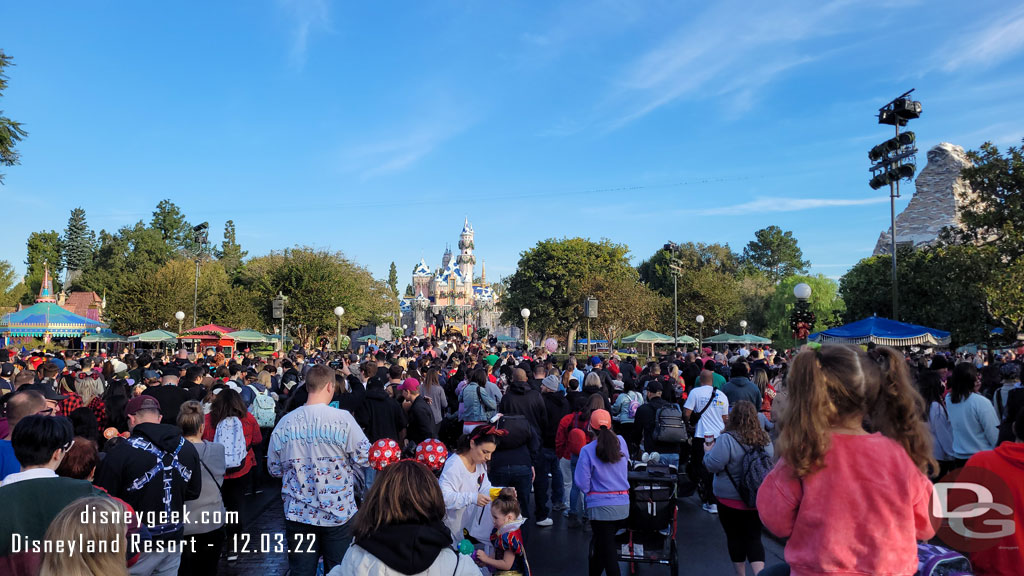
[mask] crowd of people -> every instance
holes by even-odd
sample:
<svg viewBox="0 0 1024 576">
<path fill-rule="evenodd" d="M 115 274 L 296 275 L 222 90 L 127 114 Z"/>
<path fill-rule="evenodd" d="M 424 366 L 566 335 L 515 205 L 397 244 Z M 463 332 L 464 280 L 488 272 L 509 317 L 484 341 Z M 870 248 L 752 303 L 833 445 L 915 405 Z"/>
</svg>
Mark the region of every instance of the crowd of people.
<svg viewBox="0 0 1024 576">
<path fill-rule="evenodd" d="M 569 529 L 590 532 L 589 575 L 619 575 L 618 539 L 630 511 L 629 471 L 641 463 L 666 465 L 679 473 L 681 498 L 696 493 L 705 512 L 718 517 L 736 573 L 858 573 L 915 574 L 918 542 L 934 538 L 936 527 L 929 513 L 933 482 L 958 469 L 982 468 L 1004 479 L 1020 503 L 1024 498 L 1019 476 L 1024 465 L 1024 389 L 1020 385 L 1021 363 L 1015 355 L 958 357 L 839 345 L 812 346 L 785 353 L 765 348 L 674 350 L 643 363 L 631 355 L 558 355 L 547 349 L 504 348 L 495 342 L 406 338 L 353 352 L 298 349 L 268 356 L 178 350 L 172 354 L 0 351 L 0 381 L 4 419 L 0 420 L 0 574 L 159 575 L 217 574 L 218 564 L 248 553 L 286 552 L 293 576 L 387 574 L 545 574 L 543 559 L 530 558 L 523 528 L 528 522 L 543 530 L 561 513 Z M 259 543 L 242 529 L 255 497 L 273 477 L 279 479 L 285 519 L 281 532 Z M 1015 574 L 1023 562 L 1021 519 L 1015 535 L 970 555 L 978 574 Z M 785 564 L 767 567 L 761 532 L 766 528 L 786 541 Z"/>
</svg>

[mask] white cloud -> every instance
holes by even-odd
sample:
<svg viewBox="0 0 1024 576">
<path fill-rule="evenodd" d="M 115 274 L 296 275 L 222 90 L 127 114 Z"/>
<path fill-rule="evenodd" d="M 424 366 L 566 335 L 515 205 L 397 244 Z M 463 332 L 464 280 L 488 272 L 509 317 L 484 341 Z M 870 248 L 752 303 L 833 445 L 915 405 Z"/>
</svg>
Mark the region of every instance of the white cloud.
<svg viewBox="0 0 1024 576">
<path fill-rule="evenodd" d="M 943 68 L 947 71 L 954 71 L 966 66 L 990 66 L 1008 58 L 1024 49 L 1024 7 L 1020 7 L 1009 14 L 1002 13 L 990 20 L 988 24 L 978 27 L 954 40 L 951 45 L 944 48 L 938 57 L 946 59 L 950 53 L 955 55 L 944 62 Z"/>
<path fill-rule="evenodd" d="M 696 211 L 697 215 L 736 215 L 754 213 L 777 212 L 789 212 L 823 208 L 857 206 L 883 203 L 889 201 L 888 196 L 871 197 L 852 199 L 830 198 L 777 198 L 765 197 L 752 201 L 740 204 L 723 206 Z"/>
<path fill-rule="evenodd" d="M 300 69 L 304 65 L 310 38 L 313 32 L 330 30 L 330 11 L 329 0 L 278 0 L 280 6 L 289 12 L 294 21 L 290 54 L 291 63 Z"/>
<path fill-rule="evenodd" d="M 363 181 L 380 176 L 401 172 L 410 168 L 432 152 L 438 147 L 464 130 L 467 125 L 454 123 L 419 126 L 410 128 L 397 135 L 343 150 L 342 155 L 342 167 L 345 171 L 357 173 Z"/>
</svg>

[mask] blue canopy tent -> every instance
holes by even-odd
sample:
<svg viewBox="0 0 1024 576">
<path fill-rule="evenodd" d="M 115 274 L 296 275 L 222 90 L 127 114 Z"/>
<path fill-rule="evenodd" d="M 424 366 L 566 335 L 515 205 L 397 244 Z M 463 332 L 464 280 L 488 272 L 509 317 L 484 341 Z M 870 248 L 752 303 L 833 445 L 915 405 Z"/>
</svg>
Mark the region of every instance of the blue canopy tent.
<svg viewBox="0 0 1024 576">
<path fill-rule="evenodd" d="M 811 334 L 808 340 L 824 343 L 841 343 L 864 344 L 871 342 L 879 345 L 892 346 L 910 346 L 914 345 L 945 346 L 950 343 L 950 332 L 892 320 L 875 316 L 842 326 Z"/>
</svg>

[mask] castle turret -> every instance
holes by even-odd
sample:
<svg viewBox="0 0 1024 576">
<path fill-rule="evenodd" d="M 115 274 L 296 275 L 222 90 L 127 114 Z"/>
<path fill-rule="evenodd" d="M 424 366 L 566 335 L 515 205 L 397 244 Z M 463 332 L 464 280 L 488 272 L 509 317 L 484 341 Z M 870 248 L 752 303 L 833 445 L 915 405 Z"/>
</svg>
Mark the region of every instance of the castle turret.
<svg viewBox="0 0 1024 576">
<path fill-rule="evenodd" d="M 474 232 L 466 217 L 463 229 L 460 236 L 459 246 L 460 252 L 458 263 L 463 279 L 470 284 L 472 284 L 473 278 L 473 272 L 475 264 L 475 256 L 473 255 L 474 243 Z"/>
</svg>

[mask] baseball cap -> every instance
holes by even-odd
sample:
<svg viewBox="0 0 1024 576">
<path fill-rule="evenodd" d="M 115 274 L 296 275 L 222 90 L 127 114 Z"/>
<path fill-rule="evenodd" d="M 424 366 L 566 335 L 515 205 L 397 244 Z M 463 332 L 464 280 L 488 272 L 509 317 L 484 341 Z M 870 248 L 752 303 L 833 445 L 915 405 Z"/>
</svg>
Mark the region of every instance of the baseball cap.
<svg viewBox="0 0 1024 576">
<path fill-rule="evenodd" d="M 1021 370 L 1021 365 L 1014 362 L 1001 365 L 1000 372 L 1003 379 L 1008 380 L 1015 380 L 1020 378 Z"/>
<path fill-rule="evenodd" d="M 400 391 L 411 391 L 418 392 L 420 384 L 418 380 L 414 378 L 408 378 L 396 388 Z"/>
<path fill-rule="evenodd" d="M 489 365 L 494 366 L 499 359 L 498 355 L 493 354 L 484 357 L 484 361 L 488 363 Z"/>
<path fill-rule="evenodd" d="M 46 384 L 39 383 L 35 384 L 31 384 L 23 386 L 18 391 L 27 390 L 33 390 L 43 394 L 46 400 L 59 401 L 67 398 L 67 396 L 58 394 L 52 387 Z"/>
<path fill-rule="evenodd" d="M 66 365 L 64 361 L 59 358 L 53 357 L 55 358 L 50 358 L 49 361 L 50 362 L 57 366 L 58 370 L 62 370 L 64 369 Z"/>
<path fill-rule="evenodd" d="M 153 410 L 160 411 L 160 405 L 156 398 L 148 395 L 142 395 L 132 398 L 127 404 L 125 410 L 125 414 L 129 416 L 133 415 L 142 410 Z"/>
<path fill-rule="evenodd" d="M 3 362 L 0 366 L 0 376 L 7 377 L 13 375 L 14 371 L 14 364 L 7 362 Z"/>
<path fill-rule="evenodd" d="M 601 409 L 599 409 L 592 412 L 590 420 L 590 425 L 591 429 L 596 430 L 603 428 L 611 429 L 612 426 L 611 421 L 611 417 L 608 411 Z"/>
<path fill-rule="evenodd" d="M 164 366 L 160 372 L 161 376 L 179 376 L 181 371 L 182 370 L 187 369 L 183 366 L 180 366 L 172 363 Z"/>
<path fill-rule="evenodd" d="M 601 358 L 598 356 L 592 356 L 589 360 L 590 365 L 595 366 L 601 364 L 602 362 Z"/>
</svg>

